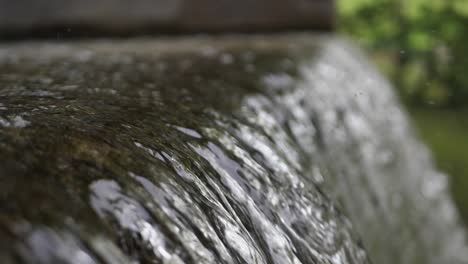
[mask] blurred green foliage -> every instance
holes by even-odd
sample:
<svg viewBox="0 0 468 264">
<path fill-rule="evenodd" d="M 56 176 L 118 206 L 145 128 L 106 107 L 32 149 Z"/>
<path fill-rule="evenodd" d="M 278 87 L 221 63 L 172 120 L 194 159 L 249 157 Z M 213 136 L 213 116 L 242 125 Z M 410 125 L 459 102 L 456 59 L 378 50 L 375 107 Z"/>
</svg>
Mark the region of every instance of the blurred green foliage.
<svg viewBox="0 0 468 264">
<path fill-rule="evenodd" d="M 468 104 L 468 0 L 340 0 L 339 5 L 339 28 L 369 49 L 383 70 L 394 82 L 399 89 L 403 99 L 413 105 L 434 105 L 444 107 L 457 107 Z"/>
<path fill-rule="evenodd" d="M 421 136 L 433 151 L 439 168 L 451 175 L 451 185 L 454 197 L 467 224 L 468 222 L 468 0 L 342 0 L 338 2 L 339 14 L 339 30 L 348 35 L 367 49 L 376 63 L 395 85 L 398 89 L 402 100 L 406 105 Z"/>
</svg>

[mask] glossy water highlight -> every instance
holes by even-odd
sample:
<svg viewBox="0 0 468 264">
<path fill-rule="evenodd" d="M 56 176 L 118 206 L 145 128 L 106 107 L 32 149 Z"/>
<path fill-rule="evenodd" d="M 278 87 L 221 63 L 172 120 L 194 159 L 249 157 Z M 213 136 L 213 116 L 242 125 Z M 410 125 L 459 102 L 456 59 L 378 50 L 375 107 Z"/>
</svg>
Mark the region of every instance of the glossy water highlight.
<svg viewBox="0 0 468 264">
<path fill-rule="evenodd" d="M 296 34 L 279 36 L 241 36 L 163 40 L 144 39 L 118 42 L 100 41 L 76 43 L 28 43 L 0 47 L 0 253 L 6 263 L 371 263 L 467 263 L 464 232 L 457 224 L 458 217 L 446 190 L 446 177 L 434 171 L 428 153 L 414 138 L 405 117 L 386 82 L 348 45 L 334 38 Z"/>
</svg>

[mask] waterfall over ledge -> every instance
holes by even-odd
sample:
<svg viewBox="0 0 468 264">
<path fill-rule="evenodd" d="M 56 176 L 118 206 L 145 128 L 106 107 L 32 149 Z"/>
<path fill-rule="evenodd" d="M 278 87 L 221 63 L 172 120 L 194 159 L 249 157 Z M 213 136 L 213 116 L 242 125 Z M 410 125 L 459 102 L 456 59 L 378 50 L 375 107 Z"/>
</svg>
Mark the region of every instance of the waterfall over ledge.
<svg viewBox="0 0 468 264">
<path fill-rule="evenodd" d="M 266 36 L 242 35 L 232 36 L 62 42 L 30 42 L 0 45 L 0 258 L 3 263 L 231 263 L 409 263 L 468 263 L 466 236 L 448 192 L 447 177 L 436 171 L 426 148 L 417 140 L 391 87 L 351 44 L 333 36 L 296 33 Z"/>
</svg>

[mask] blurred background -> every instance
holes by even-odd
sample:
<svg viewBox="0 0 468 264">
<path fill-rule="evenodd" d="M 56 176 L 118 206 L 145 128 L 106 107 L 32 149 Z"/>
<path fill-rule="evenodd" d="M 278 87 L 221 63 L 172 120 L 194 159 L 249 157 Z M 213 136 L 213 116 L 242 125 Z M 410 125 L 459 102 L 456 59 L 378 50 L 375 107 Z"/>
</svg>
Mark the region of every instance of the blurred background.
<svg viewBox="0 0 468 264">
<path fill-rule="evenodd" d="M 466 224 L 468 221 L 468 0 L 338 0 L 338 30 L 364 47 L 371 58 L 380 69 L 393 83 L 412 118 L 419 134 L 432 150 L 439 168 L 451 176 L 452 191 Z"/>
</svg>

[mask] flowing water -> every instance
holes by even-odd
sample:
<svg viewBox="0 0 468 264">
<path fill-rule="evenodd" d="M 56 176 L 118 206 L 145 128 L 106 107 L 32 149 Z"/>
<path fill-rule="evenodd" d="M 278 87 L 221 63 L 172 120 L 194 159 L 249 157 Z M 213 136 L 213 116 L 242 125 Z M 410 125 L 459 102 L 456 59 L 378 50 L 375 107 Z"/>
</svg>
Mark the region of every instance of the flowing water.
<svg viewBox="0 0 468 264">
<path fill-rule="evenodd" d="M 447 178 L 434 169 L 427 151 L 415 138 L 391 88 L 359 54 L 343 41 L 334 37 L 302 34 L 271 36 L 198 37 L 174 39 L 100 40 L 69 43 L 21 43 L 0 45 L 0 259 L 5 263 L 262 263 L 286 264 L 291 263 L 468 263 L 465 235 L 447 191 Z"/>
</svg>

